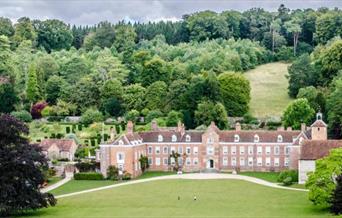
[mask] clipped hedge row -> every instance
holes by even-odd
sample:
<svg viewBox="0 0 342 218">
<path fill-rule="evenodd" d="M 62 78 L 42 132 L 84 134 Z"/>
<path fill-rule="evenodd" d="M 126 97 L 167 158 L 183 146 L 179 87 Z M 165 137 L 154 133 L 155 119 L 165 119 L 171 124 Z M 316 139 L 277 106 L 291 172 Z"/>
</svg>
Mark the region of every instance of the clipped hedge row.
<svg viewBox="0 0 342 218">
<path fill-rule="evenodd" d="M 103 180 L 104 178 L 102 174 L 93 172 L 88 172 L 86 173 L 78 173 L 74 174 L 74 179 L 77 180 Z"/>
</svg>

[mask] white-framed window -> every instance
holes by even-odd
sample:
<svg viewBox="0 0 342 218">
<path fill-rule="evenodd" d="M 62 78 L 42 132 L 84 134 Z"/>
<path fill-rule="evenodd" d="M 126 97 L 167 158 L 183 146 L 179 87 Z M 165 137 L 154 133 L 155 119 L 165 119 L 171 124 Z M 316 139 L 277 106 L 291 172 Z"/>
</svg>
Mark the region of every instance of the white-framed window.
<svg viewBox="0 0 342 218">
<path fill-rule="evenodd" d="M 231 153 L 232 155 L 236 155 L 236 146 L 232 146 L 231 149 Z"/>
<path fill-rule="evenodd" d="M 279 155 L 280 153 L 280 147 L 278 146 L 274 146 L 274 155 Z"/>
<path fill-rule="evenodd" d="M 164 146 L 163 149 L 163 154 L 168 154 L 168 146 Z"/>
<path fill-rule="evenodd" d="M 222 161 L 223 165 L 223 166 L 227 166 L 228 164 L 228 158 L 227 157 L 223 157 L 223 163 Z"/>
<path fill-rule="evenodd" d="M 262 154 L 262 146 L 257 146 L 257 154 L 260 155 Z"/>
<path fill-rule="evenodd" d="M 155 154 L 160 154 L 160 146 L 156 146 L 155 149 Z"/>
<path fill-rule="evenodd" d="M 213 155 L 214 153 L 214 147 L 210 146 L 207 146 L 207 154 L 209 155 Z"/>
<path fill-rule="evenodd" d="M 263 158 L 259 157 L 257 159 L 257 166 L 262 166 L 262 159 Z"/>
<path fill-rule="evenodd" d="M 284 161 L 284 166 L 289 166 L 289 158 L 285 158 Z"/>
<path fill-rule="evenodd" d="M 198 158 L 193 158 L 193 165 L 197 165 L 198 163 Z"/>
<path fill-rule="evenodd" d="M 175 146 L 171 146 L 170 151 L 171 154 L 176 152 L 176 150 Z"/>
<path fill-rule="evenodd" d="M 162 142 L 163 140 L 163 136 L 162 135 L 158 135 L 158 142 Z"/>
<path fill-rule="evenodd" d="M 191 154 L 191 147 L 186 147 L 186 154 L 189 154 L 187 155 Z"/>
<path fill-rule="evenodd" d="M 240 166 L 245 166 L 245 158 L 244 157 L 240 157 Z"/>
<path fill-rule="evenodd" d="M 187 166 L 191 165 L 191 158 L 187 157 L 186 160 L 186 164 Z"/>
<path fill-rule="evenodd" d="M 265 149 L 266 155 L 270 155 L 271 153 L 271 147 L 270 146 L 266 146 Z"/>
<path fill-rule="evenodd" d="M 178 158 L 178 163 L 181 167 L 183 164 L 183 159 L 182 158 Z"/>
<path fill-rule="evenodd" d="M 285 155 L 289 155 L 290 151 L 290 147 L 286 146 L 285 145 L 284 150 Z"/>
<path fill-rule="evenodd" d="M 161 162 L 160 163 L 160 158 L 158 157 L 156 158 L 155 159 L 155 164 L 156 166 L 160 166 Z"/>
<path fill-rule="evenodd" d="M 151 157 L 148 157 L 148 161 L 149 165 L 152 165 L 153 163 L 153 161 Z"/>
<path fill-rule="evenodd" d="M 212 137 L 208 137 L 207 142 L 208 144 L 212 144 L 214 141 Z"/>
<path fill-rule="evenodd" d="M 176 142 L 177 140 L 177 136 L 176 135 L 172 135 L 172 142 Z"/>
<path fill-rule="evenodd" d="M 266 166 L 270 166 L 271 164 L 271 158 L 270 157 L 266 157 Z"/>
<path fill-rule="evenodd" d="M 120 161 L 124 161 L 125 157 L 124 153 L 120 152 L 117 153 L 117 157 L 118 163 Z"/>
<path fill-rule="evenodd" d="M 186 135 L 186 142 L 190 142 L 191 140 L 191 136 L 190 135 Z"/>
<path fill-rule="evenodd" d="M 240 140 L 240 139 L 239 135 L 235 134 L 234 137 L 234 142 L 239 142 Z"/>
<path fill-rule="evenodd" d="M 119 140 L 119 145 L 123 145 L 124 144 L 122 140 Z"/>
<path fill-rule="evenodd" d="M 253 155 L 253 150 L 254 150 L 253 146 L 248 146 L 248 153 L 249 155 Z"/>
<path fill-rule="evenodd" d="M 168 165 L 168 158 L 163 158 L 163 165 Z"/>
<path fill-rule="evenodd" d="M 279 166 L 279 158 L 277 157 L 275 158 L 274 159 L 274 166 Z"/>
<path fill-rule="evenodd" d="M 181 156 L 183 153 L 183 147 L 182 146 L 178 146 L 178 152 Z"/>
<path fill-rule="evenodd" d="M 245 147 L 244 146 L 240 146 L 239 150 L 240 148 L 240 155 L 244 155 L 245 153 Z"/>
<path fill-rule="evenodd" d="M 196 155 L 198 154 L 198 147 L 196 146 L 194 147 L 193 148 L 193 154 Z"/>
<path fill-rule="evenodd" d="M 259 142 L 259 136 L 258 135 L 254 135 L 254 142 Z"/>
<path fill-rule="evenodd" d="M 148 146 L 148 154 L 152 154 L 152 146 Z"/>
<path fill-rule="evenodd" d="M 228 147 L 227 146 L 223 146 L 223 154 L 226 155 L 228 154 Z"/>
<path fill-rule="evenodd" d="M 232 166 L 236 166 L 236 157 L 232 157 L 231 160 L 231 164 Z"/>
<path fill-rule="evenodd" d="M 282 135 L 278 135 L 277 138 L 277 142 L 283 142 L 283 138 Z"/>
<path fill-rule="evenodd" d="M 253 157 L 248 157 L 248 166 L 253 166 Z"/>
</svg>

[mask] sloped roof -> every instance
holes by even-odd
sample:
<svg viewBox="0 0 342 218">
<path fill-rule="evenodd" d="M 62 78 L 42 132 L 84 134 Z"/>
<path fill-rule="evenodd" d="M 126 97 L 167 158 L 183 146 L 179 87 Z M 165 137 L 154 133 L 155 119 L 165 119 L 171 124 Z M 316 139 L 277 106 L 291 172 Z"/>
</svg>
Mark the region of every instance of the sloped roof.
<svg viewBox="0 0 342 218">
<path fill-rule="evenodd" d="M 305 140 L 302 145 L 301 150 L 300 159 L 303 160 L 316 160 L 328 155 L 331 149 L 342 147 L 342 140 Z"/>
<path fill-rule="evenodd" d="M 55 145 L 62 151 L 70 151 L 70 150 L 75 143 L 74 140 L 70 139 L 45 139 L 40 143 L 40 147 L 41 147 L 43 151 L 47 151 L 51 146 Z"/>
<path fill-rule="evenodd" d="M 283 138 L 283 143 L 292 143 L 295 138 L 300 134 L 300 131 L 275 131 L 255 130 L 251 131 L 245 130 L 241 131 L 221 131 L 219 135 L 220 137 L 220 141 L 223 142 L 234 142 L 235 135 L 238 135 L 240 139 L 239 142 L 254 142 L 254 136 L 257 135 L 259 136 L 259 142 L 277 142 L 278 140 L 278 135 L 281 135 Z"/>
<path fill-rule="evenodd" d="M 310 126 L 313 127 L 327 127 L 327 124 L 322 120 L 317 120 Z"/>
<path fill-rule="evenodd" d="M 182 136 L 180 132 L 176 131 L 155 131 L 145 132 L 141 132 L 140 135 L 143 139 L 144 142 L 158 142 L 158 137 L 159 135 L 163 136 L 163 142 L 172 142 L 172 137 L 174 134 L 177 138 L 177 141 L 175 142 L 186 142 L 186 135 L 189 135 L 191 139 L 190 141 L 193 142 L 200 142 L 202 141 L 202 137 L 203 131 L 197 131 L 191 130 L 193 131 L 185 131 L 185 132 Z"/>
<path fill-rule="evenodd" d="M 128 133 L 123 135 L 118 138 L 112 143 L 110 144 L 116 145 L 120 145 L 120 141 L 122 141 L 124 145 L 133 145 L 137 143 L 139 143 L 143 140 L 142 139 L 138 133 Z"/>
</svg>

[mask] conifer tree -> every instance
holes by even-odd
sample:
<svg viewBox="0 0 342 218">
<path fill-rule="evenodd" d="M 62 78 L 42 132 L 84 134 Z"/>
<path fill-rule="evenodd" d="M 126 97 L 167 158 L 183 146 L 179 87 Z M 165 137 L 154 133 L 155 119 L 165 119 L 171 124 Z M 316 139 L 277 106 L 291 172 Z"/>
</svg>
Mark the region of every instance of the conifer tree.
<svg viewBox="0 0 342 218">
<path fill-rule="evenodd" d="M 28 77 L 26 91 L 27 99 L 32 103 L 33 103 L 37 102 L 40 98 L 41 97 L 39 91 L 38 80 L 37 82 L 36 66 L 33 64 L 31 64 L 28 71 Z"/>
<path fill-rule="evenodd" d="M 335 214 L 336 215 L 342 214 L 342 174 L 336 178 L 336 182 L 337 182 L 336 188 L 332 196 L 332 200 L 331 212 Z"/>
</svg>

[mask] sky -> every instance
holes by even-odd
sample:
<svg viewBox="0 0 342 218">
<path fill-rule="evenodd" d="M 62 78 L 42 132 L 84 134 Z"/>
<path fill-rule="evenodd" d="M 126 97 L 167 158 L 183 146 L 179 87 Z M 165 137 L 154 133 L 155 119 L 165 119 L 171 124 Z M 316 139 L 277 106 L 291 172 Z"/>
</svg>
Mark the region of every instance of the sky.
<svg viewBox="0 0 342 218">
<path fill-rule="evenodd" d="M 9 18 L 14 22 L 22 16 L 26 16 L 32 19 L 38 19 L 42 20 L 49 19 L 60 19 L 67 23 L 79 25 L 92 25 L 105 20 L 115 23 L 116 22 L 122 20 L 137 22 L 142 22 L 166 20 L 175 21 L 181 19 L 182 15 L 193 13 L 198 11 L 209 10 L 220 12 L 226 10 L 236 10 L 243 11 L 255 7 L 261 7 L 269 11 L 276 11 L 279 5 L 283 3 L 287 7 L 291 9 L 295 9 L 327 7 L 332 8 L 337 7 L 342 9 L 342 0 L 285 0 L 281 1 L 273 0 L 0 0 L 0 16 Z"/>
</svg>

